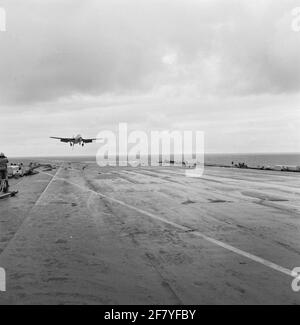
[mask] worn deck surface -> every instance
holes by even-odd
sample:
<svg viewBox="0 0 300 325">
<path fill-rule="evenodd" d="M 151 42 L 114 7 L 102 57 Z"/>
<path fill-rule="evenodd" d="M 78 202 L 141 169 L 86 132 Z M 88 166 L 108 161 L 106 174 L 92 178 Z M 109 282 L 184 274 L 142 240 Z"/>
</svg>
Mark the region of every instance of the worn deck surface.
<svg viewBox="0 0 300 325">
<path fill-rule="evenodd" d="M 219 168 L 206 168 L 204 176 L 200 179 L 184 177 L 183 170 L 175 167 L 123 168 L 112 167 L 100 168 L 95 164 L 64 163 L 59 170 L 12 181 L 12 189 L 20 190 L 18 196 L 0 201 L 0 267 L 5 268 L 7 276 L 7 292 L 0 292 L 0 304 L 193 304 L 300 304 L 300 293 L 293 292 L 291 285 L 293 278 L 289 272 L 300 263 L 300 174 Z"/>
</svg>

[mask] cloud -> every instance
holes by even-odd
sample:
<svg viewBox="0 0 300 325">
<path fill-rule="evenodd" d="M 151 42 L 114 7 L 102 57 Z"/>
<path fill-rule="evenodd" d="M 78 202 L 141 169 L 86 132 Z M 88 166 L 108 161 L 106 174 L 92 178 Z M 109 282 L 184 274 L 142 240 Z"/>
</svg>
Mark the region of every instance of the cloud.
<svg viewBox="0 0 300 325">
<path fill-rule="evenodd" d="M 160 0 L 146 1 L 142 0 L 60 1 L 44 1 L 42 6 L 38 0 L 28 0 L 25 4 L 15 0 L 2 2 L 7 12 L 7 32 L 0 34 L 0 94 L 2 102 L 13 105 L 28 104 L 51 101 L 70 96 L 82 95 L 99 96 L 104 94 L 129 95 L 144 94 L 155 90 L 164 89 L 166 85 L 181 93 L 187 92 L 225 96 L 266 93 L 298 92 L 300 88 L 300 49 L 299 34 L 291 32 L 291 9 L 295 6 L 294 1 L 279 2 L 275 1 L 256 1 L 254 6 L 245 1 L 200 1 Z"/>
<path fill-rule="evenodd" d="M 0 32 L 0 82 L 1 150 L 11 155 L 65 154 L 65 146 L 49 141 L 49 135 L 70 136 L 78 132 L 88 137 L 94 136 L 102 129 L 112 129 L 120 122 L 128 122 L 133 129 L 198 129 L 206 131 L 207 151 L 299 151 L 299 134 L 300 62 L 300 34 L 291 30 L 292 19 L 291 10 L 299 5 L 296 0 L 225 0 L 42 0 L 0 0 L 0 5 L 7 10 L 7 32 Z M 93 146 L 84 149 L 93 154 Z"/>
</svg>

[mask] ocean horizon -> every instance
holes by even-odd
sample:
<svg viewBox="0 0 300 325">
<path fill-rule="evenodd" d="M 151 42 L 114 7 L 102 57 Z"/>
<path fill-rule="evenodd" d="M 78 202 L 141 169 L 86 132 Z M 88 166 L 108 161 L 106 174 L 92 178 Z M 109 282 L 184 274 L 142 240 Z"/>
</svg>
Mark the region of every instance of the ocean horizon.
<svg viewBox="0 0 300 325">
<path fill-rule="evenodd" d="M 204 156 L 205 164 L 215 164 L 228 165 L 239 163 L 239 162 L 244 163 L 251 167 L 264 166 L 287 165 L 300 165 L 300 153 L 257 153 L 239 154 L 235 153 L 231 154 L 215 153 L 204 154 L 206 155 Z M 74 156 L 55 156 L 37 157 L 39 156 L 31 157 L 14 157 L 10 158 L 11 162 L 22 162 L 26 163 L 28 161 L 41 161 L 45 162 L 50 161 L 64 162 L 62 161 L 82 162 L 89 163 L 96 162 L 96 156 L 86 155 Z M 126 160 L 126 158 L 120 156 L 120 160 Z"/>
</svg>

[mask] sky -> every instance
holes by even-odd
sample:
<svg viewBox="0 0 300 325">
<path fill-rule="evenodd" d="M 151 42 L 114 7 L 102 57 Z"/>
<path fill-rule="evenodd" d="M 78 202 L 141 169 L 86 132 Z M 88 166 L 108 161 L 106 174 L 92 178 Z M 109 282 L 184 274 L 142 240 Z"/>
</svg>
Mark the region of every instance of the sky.
<svg viewBox="0 0 300 325">
<path fill-rule="evenodd" d="M 120 122 L 127 122 L 130 130 L 199 130 L 205 132 L 205 153 L 300 152 L 300 33 L 292 29 L 293 19 L 292 10 L 300 5 L 300 0 L 84 0 L 0 0 L 0 6 L 6 11 L 6 31 L 0 33 L 0 151 L 10 156 L 94 155 L 99 147 L 97 143 L 73 151 L 65 144 L 51 140 L 50 136 L 71 137 L 79 133 L 86 137 L 95 137 L 102 130 L 115 130 Z"/>
</svg>

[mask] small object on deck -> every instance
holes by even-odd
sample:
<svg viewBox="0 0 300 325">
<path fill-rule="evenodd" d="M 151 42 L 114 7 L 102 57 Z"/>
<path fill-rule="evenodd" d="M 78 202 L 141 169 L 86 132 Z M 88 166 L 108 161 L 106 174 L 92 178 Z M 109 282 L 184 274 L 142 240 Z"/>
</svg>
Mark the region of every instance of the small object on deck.
<svg viewBox="0 0 300 325">
<path fill-rule="evenodd" d="M 240 163 L 233 165 L 238 168 L 247 169 L 248 167 L 248 165 L 243 162 L 241 163 L 242 162 L 238 162 Z"/>
<path fill-rule="evenodd" d="M 13 191 L 9 192 L 0 194 L 0 200 L 3 199 L 10 197 L 14 197 L 17 193 L 18 195 L 18 191 Z"/>
</svg>

